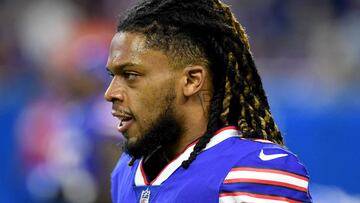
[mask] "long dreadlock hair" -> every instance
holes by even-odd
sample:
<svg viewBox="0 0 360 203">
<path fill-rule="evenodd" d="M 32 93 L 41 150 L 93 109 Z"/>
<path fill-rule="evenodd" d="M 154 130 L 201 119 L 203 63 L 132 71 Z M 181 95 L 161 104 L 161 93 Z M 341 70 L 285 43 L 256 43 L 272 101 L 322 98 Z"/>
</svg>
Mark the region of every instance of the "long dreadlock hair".
<svg viewBox="0 0 360 203">
<path fill-rule="evenodd" d="M 238 127 L 244 138 L 256 138 L 265 139 L 284 146 L 283 139 L 279 130 L 274 122 L 266 96 L 250 50 L 249 41 L 244 29 L 236 19 L 228 6 L 219 0 L 143 0 L 127 12 L 120 20 L 117 28 L 117 32 L 132 32 L 146 35 L 146 43 L 149 48 L 162 50 L 171 57 L 176 66 L 183 67 L 190 64 L 201 64 L 206 66 L 211 73 L 214 90 L 211 102 L 206 133 L 197 142 L 189 158 L 182 163 L 183 168 L 188 168 L 197 155 L 204 149 L 216 131 L 223 126 L 234 125 Z"/>
</svg>

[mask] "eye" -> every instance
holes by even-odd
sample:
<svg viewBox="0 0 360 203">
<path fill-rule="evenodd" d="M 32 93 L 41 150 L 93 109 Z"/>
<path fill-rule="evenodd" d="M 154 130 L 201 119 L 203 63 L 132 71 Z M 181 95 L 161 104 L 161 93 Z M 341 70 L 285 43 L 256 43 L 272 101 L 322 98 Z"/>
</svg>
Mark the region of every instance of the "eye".
<svg viewBox="0 0 360 203">
<path fill-rule="evenodd" d="M 108 75 L 112 78 L 114 77 L 114 74 L 109 70 L 107 70 Z"/>
<path fill-rule="evenodd" d="M 139 75 L 138 73 L 132 72 L 125 72 L 124 71 L 123 76 L 126 80 L 130 80 L 131 81 L 136 79 Z"/>
</svg>

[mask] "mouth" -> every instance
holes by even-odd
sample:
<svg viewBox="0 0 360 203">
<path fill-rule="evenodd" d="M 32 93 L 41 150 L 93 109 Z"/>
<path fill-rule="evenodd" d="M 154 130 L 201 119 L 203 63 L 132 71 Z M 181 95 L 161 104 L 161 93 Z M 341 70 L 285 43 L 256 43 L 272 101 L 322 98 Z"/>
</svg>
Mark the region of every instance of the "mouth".
<svg viewBox="0 0 360 203">
<path fill-rule="evenodd" d="M 127 114 L 112 112 L 113 116 L 119 119 L 119 123 L 117 127 L 117 130 L 122 133 L 125 133 L 130 127 L 133 122 L 134 119 L 133 118 L 131 115 Z"/>
</svg>

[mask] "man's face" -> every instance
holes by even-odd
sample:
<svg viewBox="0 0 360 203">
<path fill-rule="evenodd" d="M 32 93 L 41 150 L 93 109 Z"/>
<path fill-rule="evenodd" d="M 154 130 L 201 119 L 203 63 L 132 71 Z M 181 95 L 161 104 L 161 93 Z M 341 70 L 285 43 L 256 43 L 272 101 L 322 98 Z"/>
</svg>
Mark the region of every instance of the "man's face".
<svg viewBox="0 0 360 203">
<path fill-rule="evenodd" d="M 113 78 L 105 94 L 105 99 L 113 103 L 112 114 L 119 119 L 119 123 L 118 130 L 124 135 L 127 140 L 127 147 L 138 149 L 143 147 L 145 138 L 149 133 L 153 134 L 160 130 L 158 125 L 177 125 L 173 109 L 175 104 L 176 92 L 175 93 L 176 76 L 177 72 L 170 66 L 168 57 L 162 52 L 146 48 L 145 45 L 145 38 L 143 35 L 126 32 L 116 33 L 111 44 L 107 67 Z"/>
</svg>

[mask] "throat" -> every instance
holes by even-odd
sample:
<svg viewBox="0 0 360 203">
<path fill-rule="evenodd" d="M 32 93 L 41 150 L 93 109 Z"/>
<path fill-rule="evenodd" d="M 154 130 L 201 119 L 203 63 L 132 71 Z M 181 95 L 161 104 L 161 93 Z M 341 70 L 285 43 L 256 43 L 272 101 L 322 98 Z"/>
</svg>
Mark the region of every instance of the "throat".
<svg viewBox="0 0 360 203">
<path fill-rule="evenodd" d="M 167 156 L 163 148 L 160 147 L 157 149 L 152 153 L 146 157 L 142 163 L 142 166 L 144 170 L 146 178 L 149 183 L 153 181 L 160 173 L 166 166 L 170 161 Z"/>
</svg>

